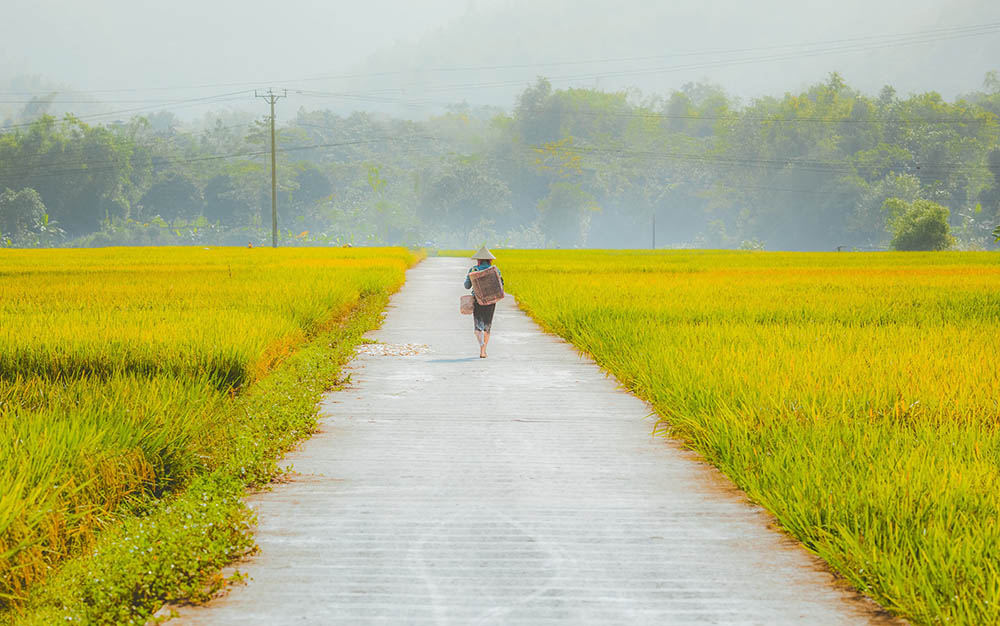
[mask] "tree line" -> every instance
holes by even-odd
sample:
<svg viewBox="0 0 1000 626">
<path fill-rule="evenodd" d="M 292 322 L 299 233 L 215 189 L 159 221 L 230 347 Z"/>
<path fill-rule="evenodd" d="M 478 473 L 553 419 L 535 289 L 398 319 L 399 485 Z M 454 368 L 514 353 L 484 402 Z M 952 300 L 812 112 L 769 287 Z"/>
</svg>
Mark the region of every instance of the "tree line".
<svg viewBox="0 0 1000 626">
<path fill-rule="evenodd" d="M 819 250 L 941 247 L 994 248 L 1000 214 L 1000 77 L 990 72 L 981 88 L 949 102 L 934 92 L 901 97 L 889 86 L 876 95 L 861 94 L 836 74 L 802 91 L 744 102 L 711 84 L 693 83 L 665 96 L 651 96 L 578 88 L 556 89 L 542 77 L 522 92 L 512 110 L 455 104 L 447 113 L 416 121 L 360 112 L 348 116 L 302 109 L 279 129 L 278 179 L 280 236 L 285 244 L 318 244 L 468 246 L 483 242 L 520 247 L 652 247 L 703 247 Z M 31 121 L 9 126 L 0 137 L 0 244 L 19 246 L 70 245 L 257 244 L 269 240 L 270 184 L 267 120 L 231 124 L 220 118 L 196 132 L 167 112 L 98 126 L 71 115 L 59 120 L 38 111 Z"/>
</svg>

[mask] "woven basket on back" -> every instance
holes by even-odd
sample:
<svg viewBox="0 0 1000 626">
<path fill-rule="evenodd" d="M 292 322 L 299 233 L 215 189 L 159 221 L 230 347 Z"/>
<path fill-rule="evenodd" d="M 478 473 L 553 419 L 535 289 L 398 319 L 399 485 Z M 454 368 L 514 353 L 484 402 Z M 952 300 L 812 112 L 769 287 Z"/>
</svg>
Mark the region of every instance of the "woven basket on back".
<svg viewBox="0 0 1000 626">
<path fill-rule="evenodd" d="M 470 273 L 469 275 L 477 302 L 481 305 L 486 305 L 493 304 L 502 299 L 504 295 L 502 284 L 497 270 L 493 265 L 484 270 Z"/>
</svg>

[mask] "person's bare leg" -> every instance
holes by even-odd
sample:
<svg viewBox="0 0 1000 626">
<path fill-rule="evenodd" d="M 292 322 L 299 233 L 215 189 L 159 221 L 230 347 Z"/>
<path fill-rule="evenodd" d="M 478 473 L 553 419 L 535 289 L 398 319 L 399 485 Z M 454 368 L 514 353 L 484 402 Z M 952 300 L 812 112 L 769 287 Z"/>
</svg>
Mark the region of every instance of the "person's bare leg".
<svg viewBox="0 0 1000 626">
<path fill-rule="evenodd" d="M 483 339 L 481 347 L 481 356 L 486 357 L 486 350 L 487 346 L 490 336 L 490 332 L 484 331 L 483 335 Z"/>
<path fill-rule="evenodd" d="M 485 344 L 483 335 L 484 335 L 483 331 L 476 330 L 475 334 L 480 347 L 480 357 L 485 359 Z"/>
</svg>

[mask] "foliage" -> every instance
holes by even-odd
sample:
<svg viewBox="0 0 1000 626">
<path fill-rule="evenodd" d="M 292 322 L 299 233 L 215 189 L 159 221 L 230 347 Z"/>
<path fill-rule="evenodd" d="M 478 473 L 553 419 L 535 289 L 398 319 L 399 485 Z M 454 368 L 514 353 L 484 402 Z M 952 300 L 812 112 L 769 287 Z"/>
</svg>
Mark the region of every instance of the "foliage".
<svg viewBox="0 0 1000 626">
<path fill-rule="evenodd" d="M 0 194 L 0 245 L 29 246 L 52 241 L 63 234 L 55 221 L 50 219 L 40 197 L 34 189 L 26 188 L 16 192 L 10 189 L 4 189 Z"/>
<path fill-rule="evenodd" d="M 27 188 L 17 192 L 6 188 L 0 195 L 0 236 L 5 236 L 9 239 L 16 241 L 23 238 L 35 229 L 45 214 L 45 208 L 36 192 L 32 189 Z"/>
<path fill-rule="evenodd" d="M 252 551 L 255 547 L 251 531 L 252 513 L 241 501 L 243 486 L 239 480 L 219 471 L 196 479 L 182 495 L 165 499 L 151 514 L 126 518 L 120 526 L 110 529 L 90 553 L 67 564 L 50 583 L 42 587 L 21 611 L 7 613 L 7 622 L 21 626 L 63 623 L 106 625 L 146 623 L 163 602 L 203 600 L 241 578 L 238 574 L 227 579 L 214 572 L 229 562 Z"/>
<path fill-rule="evenodd" d="M 542 227 L 558 245 L 581 246 L 586 244 L 589 230 L 589 213 L 601 210 L 593 196 L 576 185 L 566 182 L 554 182 L 550 187 L 549 194 L 539 202 Z"/>
<path fill-rule="evenodd" d="M 509 113 L 486 107 L 456 106 L 443 115 L 415 121 L 362 113 L 340 116 L 327 111 L 300 110 L 278 134 L 278 208 L 281 230 L 296 235 L 306 230 L 325 241 L 460 246 L 482 238 L 524 245 L 643 247 L 651 241 L 652 216 L 656 216 L 657 243 L 674 247 L 737 247 L 741 241 L 759 241 L 769 249 L 885 248 L 893 234 L 881 206 L 887 198 L 925 199 L 949 208 L 949 223 L 963 247 L 997 248 L 990 233 L 1000 220 L 1000 128 L 996 76 L 988 76 L 982 88 L 950 103 L 934 92 L 901 97 L 889 85 L 877 95 L 861 94 L 836 73 L 798 92 L 742 102 L 712 84 L 688 84 L 671 93 L 648 96 L 583 88 L 557 89 L 543 77 L 525 89 Z M 0 136 L 0 188 L 35 188 L 52 218 L 79 244 L 100 231 L 104 242 L 131 243 L 128 233 L 109 233 L 117 222 L 149 223 L 156 215 L 166 223 L 204 221 L 217 226 L 200 234 L 199 242 L 230 244 L 267 239 L 270 223 L 270 178 L 263 154 L 268 148 L 268 125 L 241 118 L 230 126 L 211 116 L 198 126 L 182 124 L 169 114 L 154 114 L 105 127 L 90 126 L 75 117 L 58 120 L 48 116 Z M 570 190 L 585 201 L 566 200 Z"/>
<path fill-rule="evenodd" d="M 758 240 L 745 240 L 741 242 L 738 248 L 739 250 L 750 251 L 762 251 L 766 249 L 766 247 L 764 243 Z"/>
<path fill-rule="evenodd" d="M 592 356 L 624 385 L 654 405 L 664 430 L 688 442 L 757 502 L 769 509 L 786 529 L 862 591 L 916 624 L 1000 624 L 1000 581 L 993 556 L 1000 545 L 1000 428 L 995 401 L 1000 393 L 1000 272 L 993 253 L 847 253 L 835 255 L 757 252 L 506 252 L 499 254 L 508 288 L 535 319 Z"/>
<path fill-rule="evenodd" d="M 154 216 L 165 215 L 172 215 L 185 219 L 193 219 L 203 215 L 204 211 L 204 202 L 201 191 L 195 182 L 179 173 L 173 172 L 157 180 L 142 196 L 137 207 L 136 217 L 149 219 Z"/>
<path fill-rule="evenodd" d="M 20 597 L 62 560 L 88 549 L 115 520 L 140 512 L 199 477 L 219 470 L 245 484 L 263 482 L 274 472 L 274 456 L 308 432 L 317 398 L 364 328 L 338 323 L 353 310 L 365 311 L 358 324 L 371 323 L 387 293 L 402 284 L 403 272 L 416 258 L 405 250 L 339 249 L 280 250 L 162 249 L 154 254 L 137 249 L 0 252 L 0 283 L 7 297 L 0 305 L 0 531 L 0 603 Z M 326 338 L 318 346 L 299 349 L 315 337 Z"/>
<path fill-rule="evenodd" d="M 245 486 L 262 486 L 279 472 L 274 459 L 316 428 L 319 395 L 340 383 L 340 368 L 351 356 L 363 333 L 377 325 L 388 298 L 386 293 L 373 293 L 365 297 L 349 318 L 322 332 L 268 376 L 235 399 L 229 413 L 229 436 L 234 442 L 220 458 L 221 466 L 209 474 L 197 476 L 181 493 L 159 500 L 148 514 L 128 517 L 101 537 L 93 551 L 67 563 L 54 578 L 32 592 L 27 604 L 8 616 L 15 626 L 45 626 L 57 622 L 93 624 L 144 622 L 165 602 L 197 601 L 242 578 L 238 571 L 226 579 L 217 568 L 255 548 L 247 526 L 254 518 L 241 499 Z"/>
<path fill-rule="evenodd" d="M 908 203 L 898 198 L 888 198 L 882 207 L 889 213 L 893 231 L 893 236 L 889 246 L 894 250 L 905 251 L 932 251 L 949 249 L 954 243 L 954 239 L 950 234 L 950 227 L 948 222 L 949 212 L 947 208 L 926 200 L 918 200 Z"/>
<path fill-rule="evenodd" d="M 464 230 L 473 228 L 483 221 L 493 221 L 506 215 L 510 209 L 510 191 L 506 183 L 498 179 L 495 174 L 486 171 L 482 163 L 474 162 L 449 163 L 445 171 L 427 184 L 420 200 L 420 216 L 423 224 L 438 228 L 458 228 Z"/>
</svg>

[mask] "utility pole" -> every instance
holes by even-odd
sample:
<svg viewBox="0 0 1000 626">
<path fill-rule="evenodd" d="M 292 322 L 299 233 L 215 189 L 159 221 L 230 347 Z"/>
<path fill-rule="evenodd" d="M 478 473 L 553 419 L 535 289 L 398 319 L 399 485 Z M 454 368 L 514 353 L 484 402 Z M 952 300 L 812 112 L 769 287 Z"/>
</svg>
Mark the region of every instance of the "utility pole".
<svg viewBox="0 0 1000 626">
<path fill-rule="evenodd" d="M 652 249 L 655 250 L 656 248 L 656 214 L 654 209 L 652 213 Z"/>
<path fill-rule="evenodd" d="M 270 127 L 271 149 L 271 164 L 272 192 L 271 196 L 272 202 L 272 247 L 277 248 L 277 224 L 276 201 L 276 180 L 275 131 L 275 103 L 279 99 L 287 96 L 287 90 L 283 90 L 283 94 L 279 95 L 268 89 L 266 93 L 262 93 L 254 92 L 255 97 L 263 98 L 269 102 L 270 106 Z"/>
</svg>

